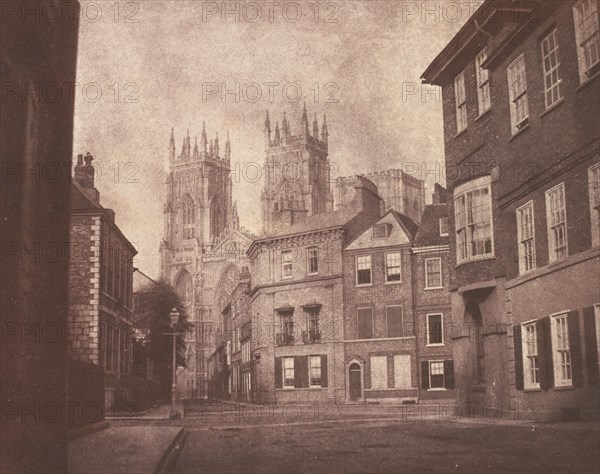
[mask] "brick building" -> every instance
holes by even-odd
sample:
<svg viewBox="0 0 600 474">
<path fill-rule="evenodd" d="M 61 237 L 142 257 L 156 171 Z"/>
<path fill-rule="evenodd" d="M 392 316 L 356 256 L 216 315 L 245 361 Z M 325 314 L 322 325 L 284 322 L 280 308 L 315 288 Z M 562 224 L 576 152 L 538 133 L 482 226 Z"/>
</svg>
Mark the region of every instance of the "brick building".
<svg viewBox="0 0 600 474">
<path fill-rule="evenodd" d="M 362 175 L 376 185 L 379 195 L 382 199 L 381 215 L 385 214 L 388 210 L 392 209 L 411 218 L 415 222 L 419 224 L 425 203 L 425 194 L 424 181 L 408 174 L 399 169 L 388 169 L 388 170 L 369 173 Z M 356 182 L 356 176 L 336 177 L 335 186 L 335 205 L 337 210 L 344 209 L 348 207 L 353 195 L 354 186 Z"/>
<path fill-rule="evenodd" d="M 546 418 L 598 412 L 598 338 L 600 290 L 599 269 L 599 108 L 597 99 L 600 83 L 598 2 L 594 0 L 571 1 L 535 1 L 517 5 L 509 1 L 486 1 L 424 72 L 424 82 L 442 87 L 448 192 L 453 196 L 449 203 L 452 309 L 461 330 L 453 335 L 458 401 L 497 409 L 504 414 L 518 414 L 525 406 L 534 408 L 536 416 Z"/>
<path fill-rule="evenodd" d="M 431 205 L 425 207 L 420 225 L 412 245 L 413 300 L 417 356 L 420 375 L 420 400 L 435 399 L 454 399 L 455 393 L 452 331 L 453 325 L 450 296 L 449 265 L 450 267 L 447 203 L 447 194 L 445 188 L 436 183 Z"/>
<path fill-rule="evenodd" d="M 15 408 L 10 416 L 11 406 L 34 407 L 64 407 L 67 400 L 67 338 L 5 336 L 9 327 L 52 329 L 65 327 L 68 321 L 68 258 L 55 258 L 58 250 L 62 256 L 68 255 L 71 177 L 70 170 L 73 141 L 74 95 L 75 91 L 80 7 L 78 1 L 41 0 L 36 2 L 3 3 L 1 68 L 0 73 L 3 90 L 0 120 L 0 137 L 2 152 L 2 223 L 1 234 L 2 246 L 0 316 L 3 338 L 0 348 L 0 400 L 4 414 L 0 428 L 0 472 L 67 472 L 67 430 L 73 427 L 68 416 L 21 416 Z M 50 101 L 43 92 L 50 83 L 60 88 Z M 38 13 L 68 8 L 70 15 L 42 15 Z M 47 250 L 50 256 L 40 258 L 40 253 Z"/>
<path fill-rule="evenodd" d="M 345 396 L 346 402 L 389 402 L 416 401 L 418 396 L 418 373 L 416 355 L 416 342 L 414 328 L 411 252 L 411 243 L 417 231 L 417 225 L 408 217 L 390 210 L 347 245 L 343 251 L 343 329 Z"/>
<path fill-rule="evenodd" d="M 361 177 L 357 182 L 353 203 L 350 209 L 315 214 L 273 235 L 255 240 L 247 251 L 251 262 L 252 286 L 250 293 L 252 317 L 252 361 L 255 378 L 253 382 L 257 402 L 291 403 L 301 401 L 320 402 L 343 401 L 345 397 L 343 334 L 343 293 L 342 248 L 378 219 L 381 205 L 375 185 Z"/>
<path fill-rule="evenodd" d="M 239 283 L 232 293 L 230 305 L 231 311 L 231 317 L 230 330 L 227 334 L 227 340 L 230 341 L 231 362 L 230 381 L 229 383 L 231 399 L 239 401 L 251 401 L 252 380 L 252 371 L 249 356 L 249 347 L 251 332 L 251 316 L 249 294 L 251 282 L 249 269 L 245 268 L 240 274 L 239 279 Z M 246 354 L 242 351 L 246 342 Z"/>
<path fill-rule="evenodd" d="M 89 153 L 84 157 L 80 154 L 75 168 L 71 194 L 71 222 L 70 239 L 71 247 L 69 277 L 69 301 L 70 355 L 72 359 L 88 366 L 90 371 L 98 375 L 87 383 L 91 385 L 103 379 L 103 398 L 105 408 L 112 407 L 118 398 L 118 390 L 128 391 L 128 378 L 131 372 L 132 358 L 131 336 L 133 332 L 132 323 L 133 293 L 132 289 L 133 269 L 133 257 L 137 252 L 116 224 L 114 212 L 103 207 L 99 201 L 99 194 L 94 185 L 93 157 Z"/>
</svg>

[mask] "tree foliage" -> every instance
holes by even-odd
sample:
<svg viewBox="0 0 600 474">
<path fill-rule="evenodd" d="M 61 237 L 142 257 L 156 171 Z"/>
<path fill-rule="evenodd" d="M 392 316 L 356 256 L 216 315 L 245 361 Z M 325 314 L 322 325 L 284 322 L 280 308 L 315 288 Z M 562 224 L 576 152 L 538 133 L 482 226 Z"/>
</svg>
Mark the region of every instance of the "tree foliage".
<svg viewBox="0 0 600 474">
<path fill-rule="evenodd" d="M 135 325 L 140 333 L 140 340 L 147 348 L 148 355 L 154 362 L 156 368 L 165 367 L 172 368 L 172 335 L 168 335 L 174 332 L 179 333 L 176 344 L 177 350 L 177 366 L 186 366 L 186 350 L 185 333 L 191 330 L 193 326 L 190 322 L 181 300 L 172 286 L 162 280 L 155 283 L 151 283 L 136 295 Z M 179 320 L 175 327 L 171 326 L 170 313 L 174 307 L 180 312 Z"/>
</svg>

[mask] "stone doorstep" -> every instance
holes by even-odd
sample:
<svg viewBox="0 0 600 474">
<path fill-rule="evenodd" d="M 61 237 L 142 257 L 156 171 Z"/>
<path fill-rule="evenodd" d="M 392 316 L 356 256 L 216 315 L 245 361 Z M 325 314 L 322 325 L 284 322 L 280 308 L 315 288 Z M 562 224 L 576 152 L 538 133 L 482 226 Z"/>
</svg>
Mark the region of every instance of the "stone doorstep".
<svg viewBox="0 0 600 474">
<path fill-rule="evenodd" d="M 76 439 L 81 437 L 87 435 L 106 429 L 110 428 L 110 423 L 107 421 L 101 421 L 68 430 L 67 435 L 67 439 L 70 440 Z"/>
</svg>

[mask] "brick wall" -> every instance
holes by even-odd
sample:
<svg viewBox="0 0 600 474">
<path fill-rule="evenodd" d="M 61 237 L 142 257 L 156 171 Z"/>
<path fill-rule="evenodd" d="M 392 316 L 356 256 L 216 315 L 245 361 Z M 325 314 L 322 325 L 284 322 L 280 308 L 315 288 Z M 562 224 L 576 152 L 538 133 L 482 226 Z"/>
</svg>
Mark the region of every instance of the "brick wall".
<svg viewBox="0 0 600 474">
<path fill-rule="evenodd" d="M 72 357 L 83 362 L 98 364 L 98 314 L 99 298 L 100 216 L 73 216 L 71 225 L 70 236 L 71 247 L 69 281 L 69 310 L 70 348 Z"/>
</svg>

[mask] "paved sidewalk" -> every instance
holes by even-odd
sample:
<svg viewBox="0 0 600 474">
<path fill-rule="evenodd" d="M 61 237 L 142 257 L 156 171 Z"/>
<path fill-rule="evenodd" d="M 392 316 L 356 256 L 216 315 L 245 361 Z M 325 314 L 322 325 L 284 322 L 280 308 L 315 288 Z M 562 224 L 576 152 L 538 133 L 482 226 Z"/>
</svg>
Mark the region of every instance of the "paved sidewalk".
<svg viewBox="0 0 600 474">
<path fill-rule="evenodd" d="M 111 412 L 109 409 L 105 415 L 106 420 L 110 421 L 127 420 L 133 420 L 137 419 L 144 420 L 159 420 L 170 419 L 171 405 L 172 404 L 168 403 L 160 406 L 145 410 L 137 413 L 121 412 Z"/>
<path fill-rule="evenodd" d="M 128 426 L 126 427 L 113 427 L 70 441 L 68 448 L 68 473 L 73 474 L 101 474 L 105 473 L 118 474 L 153 474 L 164 457 L 173 446 L 182 429 L 178 427 L 154 426 Z"/>
</svg>

